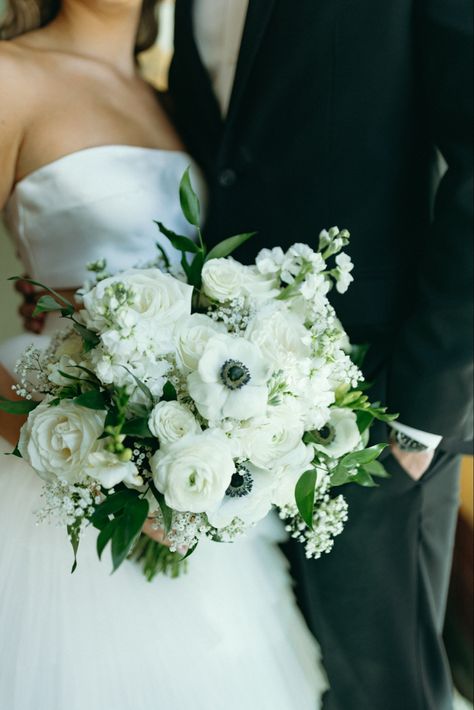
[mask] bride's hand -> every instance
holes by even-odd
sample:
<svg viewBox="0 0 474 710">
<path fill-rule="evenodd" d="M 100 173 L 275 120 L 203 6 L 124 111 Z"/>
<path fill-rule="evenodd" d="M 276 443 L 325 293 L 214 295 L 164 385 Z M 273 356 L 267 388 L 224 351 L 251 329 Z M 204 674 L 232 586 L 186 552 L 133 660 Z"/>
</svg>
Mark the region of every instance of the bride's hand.
<svg viewBox="0 0 474 710">
<path fill-rule="evenodd" d="M 12 415 L 0 410 L 0 436 L 7 440 L 13 447 L 17 444 L 21 427 L 26 420 L 25 416 Z M 5 369 L 0 366 L 0 395 L 8 399 L 20 400 L 20 398 L 12 391 L 11 387 L 15 382 Z"/>
<path fill-rule="evenodd" d="M 170 543 L 166 536 L 165 532 L 161 529 L 157 529 L 153 527 L 154 523 L 153 518 L 148 518 L 145 523 L 143 527 L 143 532 L 152 539 L 157 542 L 167 547 L 170 547 Z"/>
</svg>

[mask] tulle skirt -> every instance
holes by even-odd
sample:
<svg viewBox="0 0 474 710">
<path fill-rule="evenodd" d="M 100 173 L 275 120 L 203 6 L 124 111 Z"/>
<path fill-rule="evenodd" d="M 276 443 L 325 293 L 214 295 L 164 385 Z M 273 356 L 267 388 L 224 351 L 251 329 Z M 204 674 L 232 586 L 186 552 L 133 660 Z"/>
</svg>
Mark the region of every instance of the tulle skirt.
<svg viewBox="0 0 474 710">
<path fill-rule="evenodd" d="M 41 505 L 40 496 L 41 482 L 22 460 L 4 455 L 0 459 L 0 708 L 7 710 L 206 710 L 317 710 L 327 683 L 319 662 L 319 650 L 295 604 L 287 563 L 276 543 L 281 532 L 279 520 L 270 518 L 247 538 L 232 545 L 203 543 L 189 560 L 189 573 L 175 580 L 159 577 L 149 584 L 136 564 L 128 561 L 112 576 L 107 553 L 101 563 L 96 559 L 94 530 L 87 530 L 80 547 L 78 570 L 71 576 L 72 552 L 64 530 L 45 525 L 36 525 L 34 513 Z M 0 439 L 0 451 L 12 448 Z"/>
</svg>

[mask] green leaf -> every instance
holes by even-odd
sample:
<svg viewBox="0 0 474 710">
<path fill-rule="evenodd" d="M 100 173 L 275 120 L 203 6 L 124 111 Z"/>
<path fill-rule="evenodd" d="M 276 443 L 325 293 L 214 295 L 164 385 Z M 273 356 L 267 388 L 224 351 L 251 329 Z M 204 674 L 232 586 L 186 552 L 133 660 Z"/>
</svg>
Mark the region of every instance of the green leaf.
<svg viewBox="0 0 474 710">
<path fill-rule="evenodd" d="M 347 454 L 341 459 L 340 464 L 348 468 L 360 465 L 364 465 L 373 461 L 378 457 L 387 446 L 384 442 L 383 444 L 378 444 L 363 450 L 354 452 Z"/>
<path fill-rule="evenodd" d="M 166 251 L 162 246 L 162 245 L 157 242 L 156 241 L 156 246 L 159 251 L 161 254 L 166 270 L 167 268 L 168 270 L 171 265 L 171 263 L 168 256 Z"/>
<path fill-rule="evenodd" d="M 82 338 L 84 346 L 84 351 L 88 352 L 98 345 L 100 341 L 99 336 L 95 333 L 76 321 L 74 321 L 74 328 Z"/>
<path fill-rule="evenodd" d="M 143 418 L 136 418 L 128 420 L 121 429 L 121 433 L 130 436 L 141 438 L 149 438 L 153 436 L 148 426 L 148 417 Z"/>
<path fill-rule="evenodd" d="M 165 227 L 161 222 L 155 221 L 161 233 L 165 235 L 169 240 L 174 248 L 182 252 L 198 253 L 200 250 L 199 246 L 192 240 L 188 237 L 180 235 Z"/>
<path fill-rule="evenodd" d="M 187 550 L 187 551 L 180 559 L 181 563 L 182 562 L 189 558 L 194 552 L 197 548 L 199 543 L 197 542 L 192 546 Z"/>
<path fill-rule="evenodd" d="M 366 464 L 362 467 L 370 474 L 377 477 L 384 478 L 390 478 L 390 475 L 381 462 L 375 460 Z"/>
<path fill-rule="evenodd" d="M 72 305 L 66 307 L 62 306 L 50 295 L 41 296 L 36 305 L 33 315 L 34 316 L 44 312 L 51 312 L 60 311 L 63 316 L 71 316 L 74 312 L 74 308 Z"/>
<path fill-rule="evenodd" d="M 99 559 L 101 559 L 102 554 L 106 546 L 111 539 L 116 529 L 118 521 L 118 518 L 114 518 L 107 523 L 101 530 L 97 538 L 96 546 Z"/>
<path fill-rule="evenodd" d="M 126 366 L 122 366 L 133 378 L 139 388 L 145 396 L 149 399 L 152 404 L 154 404 L 154 397 L 150 389 Z"/>
<path fill-rule="evenodd" d="M 364 468 L 360 468 L 354 476 L 352 476 L 350 482 L 359 485 L 363 487 L 377 487 L 377 485 L 370 474 Z"/>
<path fill-rule="evenodd" d="M 54 290 L 50 288 L 42 283 L 22 276 L 15 276 L 10 278 L 7 280 L 16 281 L 20 280 L 38 286 L 42 289 L 53 295 L 57 299 L 66 305 L 69 309 L 70 306 L 74 312 L 74 307 L 69 300 L 64 297 Z"/>
<path fill-rule="evenodd" d="M 149 504 L 145 499 L 136 497 L 130 500 L 121 516 L 116 519 L 117 523 L 111 539 L 111 544 L 113 571 L 116 571 L 127 557 L 134 542 L 140 533 L 147 518 L 149 510 Z"/>
<path fill-rule="evenodd" d="M 204 252 L 200 252 L 196 254 L 189 267 L 188 273 L 187 275 L 189 284 L 193 286 L 198 289 L 201 287 L 202 281 L 201 275 L 204 262 Z"/>
<path fill-rule="evenodd" d="M 0 410 L 1 410 L 9 414 L 18 415 L 26 415 L 36 408 L 41 403 L 37 401 L 27 400 L 21 400 L 19 401 L 9 400 L 1 396 L 0 397 Z"/>
<path fill-rule="evenodd" d="M 151 479 L 149 482 L 150 489 L 152 492 L 160 507 L 161 512 L 163 516 L 164 527 L 165 533 L 168 533 L 171 528 L 172 522 L 173 512 L 171 508 L 169 508 L 165 501 L 164 495 L 160 492 L 158 490 Z"/>
<path fill-rule="evenodd" d="M 315 489 L 317 473 L 315 469 L 311 469 L 302 474 L 296 485 L 295 492 L 295 499 L 300 515 L 311 530 L 313 526 L 313 517 L 315 493 Z"/>
<path fill-rule="evenodd" d="M 103 393 L 98 390 L 91 390 L 80 395 L 74 398 L 74 403 L 80 406 L 91 409 L 96 410 L 106 410 L 107 407 Z"/>
<path fill-rule="evenodd" d="M 80 523 L 74 523 L 66 527 L 73 551 L 74 559 L 73 564 L 71 570 L 71 574 L 73 574 L 77 567 L 77 555 L 80 539 Z"/>
<path fill-rule="evenodd" d="M 353 477 L 351 470 L 345 467 L 339 463 L 337 467 L 332 471 L 331 476 L 331 487 L 337 487 L 348 484 L 352 481 Z"/>
<path fill-rule="evenodd" d="M 363 434 L 371 425 L 374 419 L 373 415 L 369 412 L 364 410 L 359 410 L 356 415 L 357 421 L 357 425 L 361 434 Z"/>
<path fill-rule="evenodd" d="M 116 514 L 126 506 L 132 498 L 138 498 L 138 492 L 130 489 L 123 489 L 107 496 L 103 502 L 96 506 L 95 510 L 91 517 L 91 521 L 94 526 L 97 527 L 96 523 L 101 524 L 102 520 L 112 514 Z"/>
<path fill-rule="evenodd" d="M 256 235 L 256 232 L 250 232 L 233 236 L 224 240 L 212 248 L 209 252 L 206 258 L 206 261 L 217 258 L 223 258 L 228 256 L 240 246 L 252 237 Z"/>
<path fill-rule="evenodd" d="M 188 166 L 180 182 L 179 192 L 181 208 L 186 219 L 191 224 L 199 228 L 200 224 L 200 205 L 199 200 L 192 186 L 190 176 L 190 169 Z"/>
<path fill-rule="evenodd" d="M 4 455 L 14 456 L 19 458 L 23 458 L 19 450 L 18 445 L 17 445 L 12 452 L 8 452 Z"/>
<path fill-rule="evenodd" d="M 177 393 L 175 388 L 173 384 L 168 380 L 165 384 L 163 388 L 162 400 L 167 401 L 177 401 Z"/>
</svg>

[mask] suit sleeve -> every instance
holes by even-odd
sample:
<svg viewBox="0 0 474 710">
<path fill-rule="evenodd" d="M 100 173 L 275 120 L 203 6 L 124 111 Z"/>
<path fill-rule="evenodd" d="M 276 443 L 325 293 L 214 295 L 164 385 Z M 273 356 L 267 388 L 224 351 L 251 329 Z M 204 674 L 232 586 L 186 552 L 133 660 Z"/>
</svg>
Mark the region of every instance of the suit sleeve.
<svg viewBox="0 0 474 710">
<path fill-rule="evenodd" d="M 418 0 L 416 38 L 418 55 L 419 89 L 424 105 L 426 128 L 447 164 L 447 169 L 437 191 L 432 222 L 417 273 L 417 298 L 415 311 L 402 328 L 389 370 L 388 383 L 388 401 L 391 409 L 400 413 L 400 421 L 415 428 L 436 433 L 448 438 L 467 439 L 472 437 L 473 331 L 473 152 L 472 129 L 473 125 L 472 66 L 473 33 L 472 0 Z"/>
</svg>

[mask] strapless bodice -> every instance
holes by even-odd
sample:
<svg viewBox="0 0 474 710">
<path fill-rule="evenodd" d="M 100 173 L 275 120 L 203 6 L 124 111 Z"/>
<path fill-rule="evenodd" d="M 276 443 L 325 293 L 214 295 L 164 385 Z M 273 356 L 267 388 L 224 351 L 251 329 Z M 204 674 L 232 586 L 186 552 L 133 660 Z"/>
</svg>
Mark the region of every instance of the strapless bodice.
<svg viewBox="0 0 474 710">
<path fill-rule="evenodd" d="M 204 185 L 201 175 L 189 156 L 184 152 L 116 145 L 110 145 L 84 149 L 65 156 L 40 168 L 18 182 L 6 206 L 5 219 L 8 230 L 16 243 L 19 255 L 29 276 L 53 288 L 69 288 L 80 286 L 88 276 L 87 264 L 105 258 L 108 271 L 113 272 L 149 262 L 156 257 L 156 242 L 161 243 L 173 261 L 179 259 L 168 240 L 160 234 L 154 220 L 162 221 L 167 227 L 181 234 L 192 235 L 193 229 L 185 220 L 180 209 L 178 193 L 179 182 L 187 166 L 191 164 L 193 181 L 196 189 L 203 197 Z"/>
</svg>

